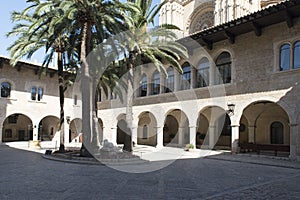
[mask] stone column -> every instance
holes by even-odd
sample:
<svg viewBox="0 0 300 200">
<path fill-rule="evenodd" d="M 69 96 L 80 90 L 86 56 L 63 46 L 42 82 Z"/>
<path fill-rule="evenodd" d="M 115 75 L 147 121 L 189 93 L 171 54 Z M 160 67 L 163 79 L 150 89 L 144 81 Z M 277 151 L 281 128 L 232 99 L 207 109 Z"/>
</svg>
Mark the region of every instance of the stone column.
<svg viewBox="0 0 300 200">
<path fill-rule="evenodd" d="M 162 73 L 160 73 L 160 92 L 158 93 L 162 94 L 165 93 L 164 89 L 165 91 L 166 82 L 166 78 L 164 74 Z"/>
<path fill-rule="evenodd" d="M 298 124 L 290 124 L 290 159 L 295 160 L 300 159 L 299 148 L 299 143 L 298 138 L 299 138 L 298 136 L 299 128 Z"/>
<path fill-rule="evenodd" d="M 70 136 L 69 132 L 70 124 L 65 121 L 64 124 L 63 129 L 64 127 L 64 142 L 65 144 L 69 144 L 70 142 Z"/>
<path fill-rule="evenodd" d="M 155 147 L 161 148 L 159 147 L 163 147 L 163 126 L 159 126 L 161 127 L 156 127 L 157 139 L 157 146 Z"/>
<path fill-rule="evenodd" d="M 38 126 L 34 125 L 33 128 L 33 141 L 38 141 L 38 128 L 39 130 Z"/>
<path fill-rule="evenodd" d="M 195 149 L 196 147 L 196 126 L 190 126 L 189 129 L 190 127 L 189 133 L 190 131 L 190 138 L 188 139 L 190 139 L 189 143 L 194 145 Z"/>
<path fill-rule="evenodd" d="M 138 126 L 134 126 L 136 127 L 132 127 L 132 142 L 136 143 L 135 144 L 135 145 L 139 143 L 137 143 L 138 141 Z"/>
<path fill-rule="evenodd" d="M 180 86 L 179 82 L 181 81 L 179 81 L 181 77 L 181 76 L 177 71 L 176 69 L 172 69 L 174 70 L 174 91 L 173 92 L 179 91 L 180 90 Z"/>
<path fill-rule="evenodd" d="M 248 126 L 248 142 L 251 143 L 255 143 L 255 128 L 257 127 L 253 126 Z"/>
<path fill-rule="evenodd" d="M 207 133 L 209 137 L 209 149 L 213 149 L 215 145 L 216 141 L 214 140 L 216 140 L 215 131 L 216 127 L 214 126 L 209 126 L 208 131 L 208 133 Z"/>
<path fill-rule="evenodd" d="M 190 89 L 195 88 L 196 84 L 196 69 L 195 68 L 191 66 L 191 76 Z"/>
<path fill-rule="evenodd" d="M 105 139 L 107 139 L 107 140 L 115 145 L 117 145 L 117 127 L 113 127 L 112 129 L 111 127 L 111 134 L 110 132 L 111 136 L 109 138 L 109 134 L 107 133 L 104 135 L 106 136 Z M 105 129 L 106 131 L 109 129 Z M 108 139 L 110 138 L 110 140 Z"/>
<path fill-rule="evenodd" d="M 239 125 L 231 125 L 232 129 L 231 142 L 231 149 L 232 153 L 238 153 L 239 151 Z"/>
<path fill-rule="evenodd" d="M 178 129 L 178 144 L 181 146 L 185 145 L 183 144 L 184 140 L 184 128 L 180 127 Z"/>
</svg>

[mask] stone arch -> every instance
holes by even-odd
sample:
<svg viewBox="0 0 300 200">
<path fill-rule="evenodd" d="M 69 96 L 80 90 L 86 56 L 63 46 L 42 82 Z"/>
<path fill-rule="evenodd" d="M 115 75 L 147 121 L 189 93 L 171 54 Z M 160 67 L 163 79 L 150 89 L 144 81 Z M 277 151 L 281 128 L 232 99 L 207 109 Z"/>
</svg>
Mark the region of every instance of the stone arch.
<svg viewBox="0 0 300 200">
<path fill-rule="evenodd" d="M 157 121 L 155 117 L 151 112 L 146 111 L 142 113 L 141 113 L 138 118 L 139 118 L 138 122 L 137 133 L 137 143 L 140 144 L 145 145 L 156 146 L 157 144 Z"/>
<path fill-rule="evenodd" d="M 278 103 L 266 100 L 265 101 L 259 100 L 261 101 L 254 101 L 244 108 L 241 120 L 245 117 L 248 121 L 248 143 L 261 144 L 271 144 L 271 127 L 272 123 L 277 122 L 282 123 L 284 128 L 283 129 L 284 134 L 283 137 L 283 145 L 290 145 L 290 119 L 287 111 Z"/>
<path fill-rule="evenodd" d="M 188 144 L 190 140 L 189 139 L 190 135 L 189 130 L 189 120 L 187 116 L 182 110 L 178 109 L 172 109 L 174 110 L 169 110 L 166 114 L 164 126 L 163 131 L 163 140 L 164 146 L 169 145 L 167 146 L 172 146 L 183 147 L 187 144 Z"/>
<path fill-rule="evenodd" d="M 33 124 L 31 119 L 26 115 L 18 113 L 14 113 L 5 118 L 4 123 L 3 121 L 2 136 L 2 141 L 5 142 L 18 141 L 22 141 L 33 140 Z"/>
<path fill-rule="evenodd" d="M 224 109 L 218 106 L 207 106 L 202 109 L 199 113 L 197 122 L 196 145 L 197 148 L 224 149 L 231 149 L 231 122 L 230 118 Z"/>
<path fill-rule="evenodd" d="M 81 144 L 82 140 L 82 119 L 78 118 L 73 119 L 70 123 L 69 128 L 69 142 L 73 142 L 76 143 L 80 142 Z"/>
<path fill-rule="evenodd" d="M 40 120 L 38 127 L 39 139 L 42 141 L 51 141 L 54 137 L 58 137 L 59 139 L 59 118 L 55 116 L 47 116 Z"/>
</svg>

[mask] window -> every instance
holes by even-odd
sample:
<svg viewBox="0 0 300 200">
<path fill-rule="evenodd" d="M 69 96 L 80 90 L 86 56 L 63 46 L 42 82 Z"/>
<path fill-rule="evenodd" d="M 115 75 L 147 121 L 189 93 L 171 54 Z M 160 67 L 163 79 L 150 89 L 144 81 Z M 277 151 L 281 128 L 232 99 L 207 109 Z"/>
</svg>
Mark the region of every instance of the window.
<svg viewBox="0 0 300 200">
<path fill-rule="evenodd" d="M 279 63 L 279 70 L 281 71 L 285 71 L 293 69 L 297 69 L 300 68 L 300 41 L 296 41 L 293 45 L 287 43 L 282 45 L 280 48 Z"/>
<path fill-rule="evenodd" d="M 289 70 L 290 68 L 290 46 L 289 44 L 285 44 L 281 46 L 280 51 L 280 71 L 282 71 Z"/>
<path fill-rule="evenodd" d="M 160 93 L 160 73 L 157 71 L 155 71 L 152 78 L 152 94 L 155 95 Z"/>
<path fill-rule="evenodd" d="M 12 130 L 10 129 L 5 129 L 4 137 L 7 138 L 12 138 Z"/>
<path fill-rule="evenodd" d="M 280 122 L 273 122 L 271 125 L 271 144 L 283 144 L 284 142 L 283 137 L 284 133 L 283 124 Z"/>
<path fill-rule="evenodd" d="M 7 82 L 3 82 L 1 85 L 1 97 L 6 97 L 4 98 L 10 97 L 11 87 L 10 83 Z"/>
<path fill-rule="evenodd" d="M 209 85 L 209 72 L 210 64 L 208 59 L 206 58 L 202 58 L 200 61 L 199 65 L 197 69 L 196 88 L 197 87 L 205 87 Z"/>
<path fill-rule="evenodd" d="M 31 100 L 34 100 L 41 101 L 43 97 L 43 89 L 42 87 L 38 87 L 38 88 L 34 86 L 31 88 Z"/>
<path fill-rule="evenodd" d="M 294 63 L 293 67 L 296 68 L 300 68 L 300 41 L 297 41 L 294 46 L 294 56 L 293 54 L 294 58 L 294 62 L 293 65 Z"/>
<path fill-rule="evenodd" d="M 40 101 L 41 101 L 41 100 L 43 96 L 43 88 L 39 87 L 38 90 L 38 95 L 37 100 Z"/>
<path fill-rule="evenodd" d="M 168 76 L 166 80 L 166 86 L 165 91 L 166 93 L 173 92 L 174 90 L 174 77 L 175 79 L 174 74 L 174 69 L 171 67 L 169 67 L 167 72 Z"/>
<path fill-rule="evenodd" d="M 147 76 L 145 75 L 143 75 L 141 80 L 140 87 L 140 95 L 141 97 L 146 96 L 147 96 Z"/>
<path fill-rule="evenodd" d="M 36 87 L 32 87 L 31 90 L 31 100 L 36 100 Z"/>
<path fill-rule="evenodd" d="M 231 57 L 229 53 L 227 52 L 222 52 L 218 57 L 216 61 L 216 67 L 217 71 L 216 75 L 216 84 L 223 84 L 230 83 L 231 81 Z"/>
<path fill-rule="evenodd" d="M 181 79 L 182 77 L 181 84 L 181 90 L 185 90 L 190 89 L 191 81 L 191 68 L 190 64 L 186 62 L 187 63 L 184 63 L 182 67 L 183 73 Z"/>
<path fill-rule="evenodd" d="M 143 139 L 147 139 L 148 137 L 148 129 L 147 125 L 144 125 L 143 128 Z"/>
</svg>

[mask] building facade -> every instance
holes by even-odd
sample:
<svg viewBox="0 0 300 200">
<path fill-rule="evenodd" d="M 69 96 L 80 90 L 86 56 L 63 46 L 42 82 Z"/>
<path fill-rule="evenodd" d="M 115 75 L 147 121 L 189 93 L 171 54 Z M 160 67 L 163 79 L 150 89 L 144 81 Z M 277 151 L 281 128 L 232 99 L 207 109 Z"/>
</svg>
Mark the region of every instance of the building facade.
<svg viewBox="0 0 300 200">
<path fill-rule="evenodd" d="M 234 152 L 238 152 L 241 144 L 281 145 L 290 147 L 289 154 L 292 159 L 300 159 L 299 114 L 299 88 L 298 84 L 300 76 L 300 23 L 299 19 L 300 3 L 296 1 L 231 1 L 169 1 L 162 10 L 160 16 L 160 23 L 174 23 L 180 27 L 182 35 L 190 35 L 179 40 L 189 48 L 190 58 L 181 61 L 183 73 L 179 73 L 170 66 L 166 66 L 167 75 L 158 72 L 155 67 L 148 65 L 143 67 L 135 72 L 135 91 L 132 110 L 133 125 L 132 134 L 134 143 L 160 147 L 168 145 L 182 147 L 188 144 L 194 144 L 197 148 L 230 149 Z M 112 93 L 107 99 L 103 98 L 99 105 L 99 116 L 103 124 L 103 137 L 116 144 L 124 142 L 124 132 L 123 128 L 126 124 L 126 107 Z M 227 2 L 227 10 L 221 2 Z"/>
<path fill-rule="evenodd" d="M 54 146 L 58 147 L 60 140 L 59 124 L 60 106 L 58 92 L 58 79 L 57 70 L 49 69 L 47 73 L 43 73 L 39 75 L 40 66 L 33 64 L 24 62 L 20 62 L 14 67 L 9 66 L 9 59 L 0 56 L 0 82 L 1 86 L 0 109 L 0 142 L 23 141 L 52 141 Z M 66 143 L 74 143 L 79 142 L 79 135 L 81 132 L 81 118 L 80 114 L 81 112 L 80 101 L 74 101 L 74 93 L 71 85 L 65 93 L 65 113 L 66 119 L 64 124 L 65 138 Z"/>
<path fill-rule="evenodd" d="M 300 47 L 300 2 L 295 0 L 283 1 L 270 1 L 208 0 L 198 1 L 186 0 L 182 1 L 170 0 L 162 9 L 160 15 L 160 23 L 176 24 L 180 29 L 177 34 L 182 38 L 178 40 L 189 49 L 190 58 L 181 61 L 183 73 L 181 74 L 171 66 L 165 66 L 167 74 L 161 73 L 151 64 L 141 67 L 134 72 L 134 88 L 132 114 L 132 135 L 134 143 L 159 147 L 167 146 L 183 147 L 187 144 L 194 144 L 197 148 L 228 149 L 238 153 L 241 144 L 255 144 L 288 146 L 290 159 L 300 159 L 300 122 L 299 113 Z M 7 59 L 1 57 L 0 78 L 1 89 L 0 108 L 0 134 L 2 142 L 20 140 L 43 140 L 58 141 L 59 106 L 57 73 L 54 69 L 39 79 L 37 72 L 38 66 L 21 62 L 14 68 L 10 67 Z M 102 93 L 98 106 L 98 115 L 101 128 L 101 140 L 105 139 L 115 144 L 124 144 L 126 132 L 126 104 L 110 90 L 107 96 Z M 80 142 L 81 124 L 81 112 L 80 91 L 71 87 L 66 91 L 65 110 L 66 119 L 64 126 L 66 144 Z"/>
</svg>

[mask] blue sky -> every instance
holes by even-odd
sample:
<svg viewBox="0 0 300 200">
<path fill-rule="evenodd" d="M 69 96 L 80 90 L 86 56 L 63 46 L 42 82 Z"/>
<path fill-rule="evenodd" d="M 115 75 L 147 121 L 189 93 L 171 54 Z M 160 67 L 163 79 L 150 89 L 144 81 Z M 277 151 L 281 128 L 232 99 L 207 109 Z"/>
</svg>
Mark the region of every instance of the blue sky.
<svg viewBox="0 0 300 200">
<path fill-rule="evenodd" d="M 15 38 L 12 37 L 8 38 L 6 36 L 7 32 L 8 32 L 12 29 L 13 25 L 11 19 L 11 12 L 16 11 L 20 11 L 27 7 L 26 0 L 1 0 L 0 3 L 1 8 L 1 12 L 0 17 L 1 15 L 0 32 L 0 46 L 1 44 L 0 52 L 0 56 L 4 56 L 9 57 L 9 52 L 6 51 L 7 47 L 12 44 L 15 39 Z M 35 60 L 41 63 L 43 59 L 43 53 L 42 51 L 33 55 L 30 61 L 34 63 Z M 154 5 L 155 4 L 160 2 L 160 0 L 153 0 Z"/>
</svg>

